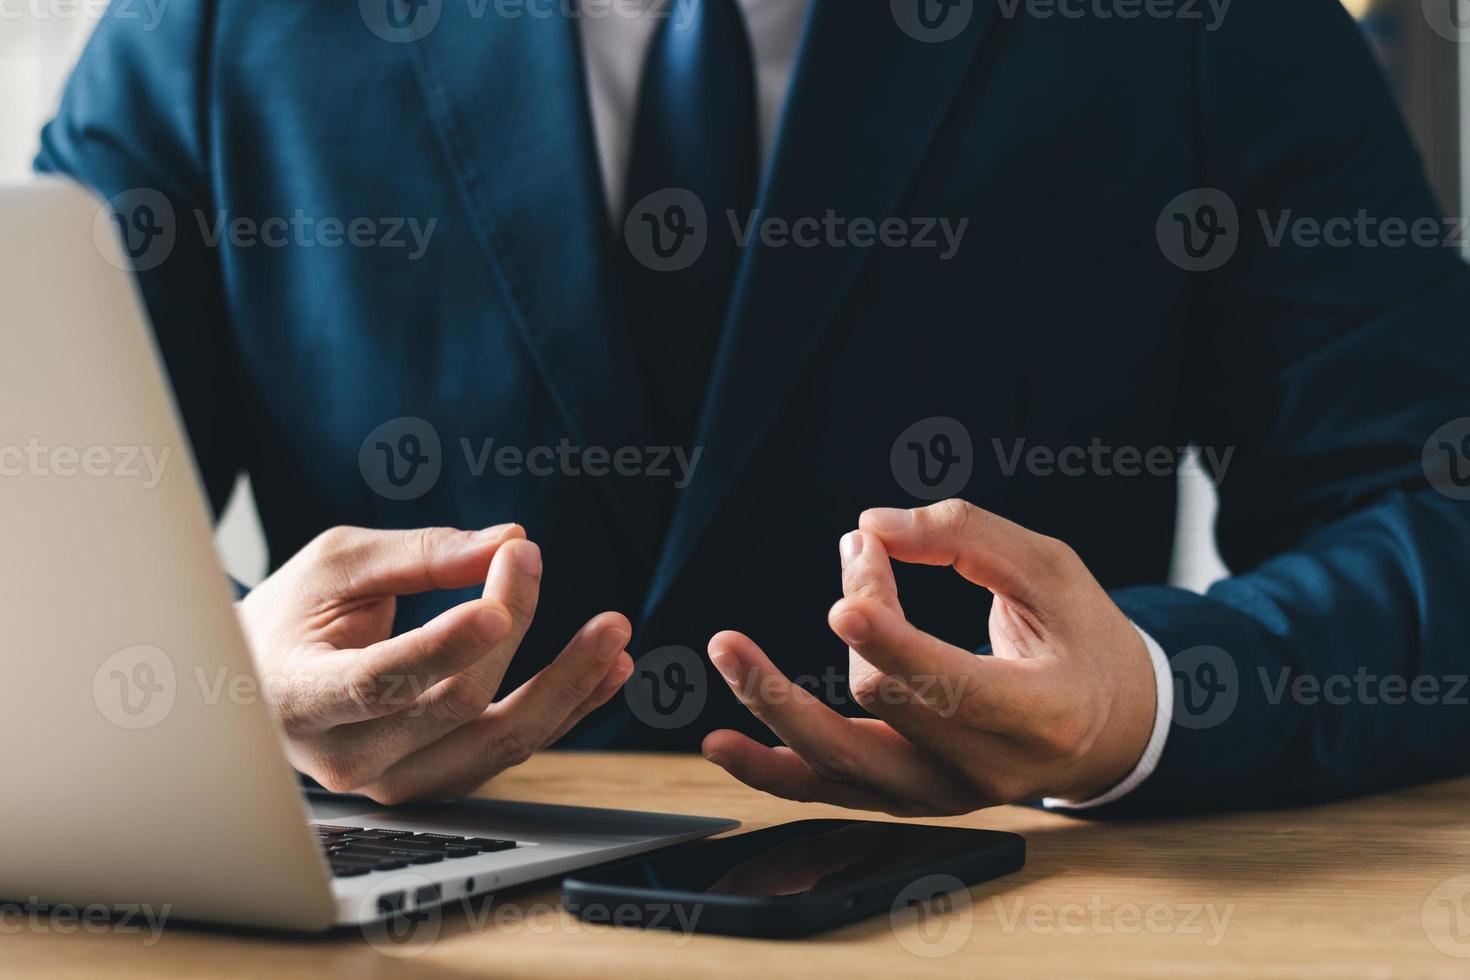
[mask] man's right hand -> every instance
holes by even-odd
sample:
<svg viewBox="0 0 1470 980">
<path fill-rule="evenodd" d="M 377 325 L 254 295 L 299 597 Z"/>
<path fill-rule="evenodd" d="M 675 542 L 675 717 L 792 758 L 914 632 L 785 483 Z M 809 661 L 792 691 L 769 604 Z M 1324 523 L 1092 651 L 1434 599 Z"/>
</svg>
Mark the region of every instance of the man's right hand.
<svg viewBox="0 0 1470 980">
<path fill-rule="evenodd" d="M 383 803 L 466 794 L 550 744 L 615 694 L 631 673 L 632 661 L 625 649 L 632 630 L 621 613 L 601 613 L 581 628 L 555 660 L 520 687 L 494 702 L 507 666 L 530 625 L 537 604 L 542 567 L 540 550 L 516 524 L 475 532 L 438 528 L 386 532 L 342 527 L 325 531 L 240 602 L 239 614 L 268 695 L 286 734 L 291 764 L 332 791 L 361 793 Z M 392 637 L 396 597 L 438 589 L 463 589 L 484 581 L 484 597 L 458 605 L 417 629 Z"/>
</svg>

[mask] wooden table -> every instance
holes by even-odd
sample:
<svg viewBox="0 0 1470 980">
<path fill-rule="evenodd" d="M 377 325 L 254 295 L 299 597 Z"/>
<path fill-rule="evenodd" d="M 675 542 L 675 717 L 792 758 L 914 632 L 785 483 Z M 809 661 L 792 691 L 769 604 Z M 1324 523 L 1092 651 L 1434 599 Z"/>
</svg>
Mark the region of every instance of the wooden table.
<svg viewBox="0 0 1470 980">
<path fill-rule="evenodd" d="M 1000 808 L 944 823 L 1018 831 L 1029 839 L 1026 870 L 977 887 L 947 913 L 911 919 L 884 916 L 804 941 L 758 941 L 588 926 L 559 911 L 555 886 L 528 886 L 495 896 L 492 903 L 450 908 L 424 934 L 400 946 L 348 931 L 323 938 L 297 938 L 168 925 L 153 943 L 147 932 L 54 934 L 0 921 L 0 977 L 139 977 L 393 978 L 528 977 L 544 978 L 857 977 L 1163 977 L 1470 977 L 1470 783 L 1467 779 L 1319 808 L 1129 825 L 1094 824 L 1023 808 Z M 841 815 L 835 808 L 788 803 L 751 792 L 697 757 L 551 753 L 497 780 L 484 790 L 489 796 L 735 817 L 751 828 L 803 817 Z"/>
</svg>

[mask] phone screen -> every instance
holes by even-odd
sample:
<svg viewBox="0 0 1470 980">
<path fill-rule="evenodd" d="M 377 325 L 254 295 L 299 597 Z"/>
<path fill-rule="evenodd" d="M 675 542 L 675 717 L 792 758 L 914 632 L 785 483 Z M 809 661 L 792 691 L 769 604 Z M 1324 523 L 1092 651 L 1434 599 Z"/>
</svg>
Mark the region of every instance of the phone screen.
<svg viewBox="0 0 1470 980">
<path fill-rule="evenodd" d="M 576 877 L 606 885 L 750 898 L 825 894 L 844 890 L 858 882 L 890 878 L 912 868 L 952 859 L 984 847 L 988 838 L 1010 838 L 987 831 L 862 821 L 816 820 L 792 823 L 696 845 Z"/>
</svg>

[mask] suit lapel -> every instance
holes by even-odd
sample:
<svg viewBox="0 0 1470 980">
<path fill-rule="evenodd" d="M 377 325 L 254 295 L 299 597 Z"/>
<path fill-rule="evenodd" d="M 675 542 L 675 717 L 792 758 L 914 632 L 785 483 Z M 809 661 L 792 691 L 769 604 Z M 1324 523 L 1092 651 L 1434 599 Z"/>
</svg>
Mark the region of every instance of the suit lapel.
<svg viewBox="0 0 1470 980">
<path fill-rule="evenodd" d="M 892 215 L 971 68 L 994 6 L 990 0 L 960 0 L 951 16 L 973 11 L 960 35 L 941 42 L 924 42 L 902 29 L 894 11 L 903 4 L 815 0 L 761 200 L 762 219 L 821 218 L 830 211 L 843 219 L 869 218 L 878 223 Z M 645 610 L 650 615 L 688 559 L 777 415 L 859 272 L 866 248 L 770 248 L 755 239 L 748 245 L 696 441 L 706 450 L 690 484 L 680 495 Z M 723 216 L 711 216 L 712 233 L 732 233 Z"/>
<path fill-rule="evenodd" d="M 520 334 L 557 407 L 569 438 L 579 446 L 643 446 L 647 431 L 642 383 L 608 279 L 606 207 L 593 140 L 576 23 L 566 16 L 503 18 L 476 13 L 476 4 L 445 3 L 438 26 L 408 48 L 430 117 L 477 236 Z M 657 500 L 636 480 L 608 478 L 598 481 L 639 546 L 651 560 L 657 549 Z"/>
</svg>

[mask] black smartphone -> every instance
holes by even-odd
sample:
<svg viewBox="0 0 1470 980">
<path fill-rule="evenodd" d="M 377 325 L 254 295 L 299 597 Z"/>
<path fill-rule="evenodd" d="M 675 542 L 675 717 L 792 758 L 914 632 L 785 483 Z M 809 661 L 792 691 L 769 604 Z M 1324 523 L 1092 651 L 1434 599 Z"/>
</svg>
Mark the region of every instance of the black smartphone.
<svg viewBox="0 0 1470 980">
<path fill-rule="evenodd" d="M 574 874 L 563 882 L 562 902 L 568 912 L 588 922 L 761 937 L 794 937 L 814 933 L 876 914 L 887 914 L 907 890 L 929 891 L 909 898 L 925 902 L 935 897 L 933 886 L 970 885 L 1019 870 L 1024 865 L 1025 839 L 1005 832 L 870 821 L 816 819 L 789 823 L 731 837 L 700 842 Z"/>
</svg>

